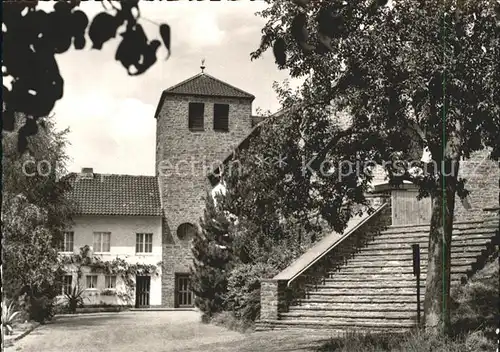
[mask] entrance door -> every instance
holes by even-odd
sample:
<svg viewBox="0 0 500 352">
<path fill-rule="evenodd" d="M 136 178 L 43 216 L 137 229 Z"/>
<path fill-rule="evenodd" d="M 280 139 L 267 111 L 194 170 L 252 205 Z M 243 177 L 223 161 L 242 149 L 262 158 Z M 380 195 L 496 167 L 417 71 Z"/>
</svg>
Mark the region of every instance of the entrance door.
<svg viewBox="0 0 500 352">
<path fill-rule="evenodd" d="M 136 307 L 149 307 L 150 303 L 150 276 L 136 276 Z"/>
<path fill-rule="evenodd" d="M 190 281 L 189 274 L 176 274 L 176 285 L 175 289 L 176 295 L 176 307 L 192 307 L 193 303 L 192 292 L 190 288 Z"/>
</svg>

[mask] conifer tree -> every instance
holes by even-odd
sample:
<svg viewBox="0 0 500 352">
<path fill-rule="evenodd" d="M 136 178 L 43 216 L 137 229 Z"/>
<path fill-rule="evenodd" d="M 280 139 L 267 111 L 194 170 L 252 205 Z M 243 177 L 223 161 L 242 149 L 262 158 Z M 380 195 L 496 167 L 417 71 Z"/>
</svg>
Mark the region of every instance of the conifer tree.
<svg viewBox="0 0 500 352">
<path fill-rule="evenodd" d="M 224 310 L 225 298 L 227 291 L 227 284 L 228 276 L 233 265 L 232 240 L 230 233 L 231 222 L 227 217 L 222 208 L 219 197 L 214 198 L 209 193 L 206 198 L 206 205 L 203 218 L 200 220 L 201 230 L 196 235 L 193 241 L 192 254 L 193 252 L 193 265 L 191 269 L 192 289 L 195 294 L 195 304 L 203 313 L 203 319 L 207 320 L 215 313 Z"/>
</svg>

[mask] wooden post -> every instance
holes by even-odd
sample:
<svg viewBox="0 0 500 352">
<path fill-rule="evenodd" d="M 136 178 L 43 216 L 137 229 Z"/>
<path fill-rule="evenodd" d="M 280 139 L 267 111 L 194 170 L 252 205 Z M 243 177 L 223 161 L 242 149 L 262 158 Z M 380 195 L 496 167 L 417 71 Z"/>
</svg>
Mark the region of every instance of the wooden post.
<svg viewBox="0 0 500 352">
<path fill-rule="evenodd" d="M 413 273 L 416 277 L 417 305 L 417 322 L 419 326 L 420 324 L 421 309 L 420 304 L 420 253 L 419 244 L 412 244 L 413 254 Z"/>
</svg>

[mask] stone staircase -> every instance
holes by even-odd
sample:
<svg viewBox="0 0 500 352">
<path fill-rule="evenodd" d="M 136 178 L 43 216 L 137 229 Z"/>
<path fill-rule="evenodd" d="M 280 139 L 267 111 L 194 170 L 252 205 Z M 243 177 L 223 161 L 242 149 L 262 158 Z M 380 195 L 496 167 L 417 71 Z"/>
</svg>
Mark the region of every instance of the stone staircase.
<svg viewBox="0 0 500 352">
<path fill-rule="evenodd" d="M 322 281 L 313 285 L 306 285 L 306 294 L 278 315 L 278 319 L 257 321 L 257 330 L 288 328 L 325 328 L 342 331 L 360 329 L 364 331 L 405 330 L 417 326 L 417 311 L 416 280 L 413 274 L 412 253 L 412 244 L 419 243 L 421 258 L 421 277 L 420 285 L 422 316 L 425 287 L 429 225 L 409 225 L 407 226 L 390 226 L 385 230 L 374 236 L 334 270 L 328 271 Z M 451 273 L 452 285 L 458 285 L 484 266 L 484 261 L 495 249 L 495 244 L 500 244 L 498 232 L 498 215 L 484 216 L 482 221 L 456 222 L 454 226 L 452 245 L 452 266 Z"/>
</svg>

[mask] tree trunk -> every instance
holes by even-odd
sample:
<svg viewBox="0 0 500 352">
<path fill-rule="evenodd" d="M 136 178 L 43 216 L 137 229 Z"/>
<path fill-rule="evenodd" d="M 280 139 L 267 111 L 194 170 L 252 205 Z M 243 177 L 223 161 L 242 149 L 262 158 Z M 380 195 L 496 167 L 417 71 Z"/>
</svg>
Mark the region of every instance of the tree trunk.
<svg viewBox="0 0 500 352">
<path fill-rule="evenodd" d="M 440 178 L 445 181 L 438 188 L 438 192 L 432 197 L 432 208 L 428 255 L 428 259 L 426 283 L 426 290 L 424 304 L 424 318 L 426 331 L 432 334 L 445 334 L 449 332 L 450 316 L 450 312 L 451 252 L 451 242 L 452 236 L 457 174 L 458 174 L 458 161 L 446 161 L 443 169 L 445 175 Z"/>
</svg>

